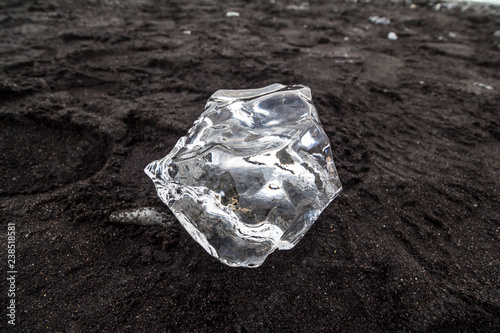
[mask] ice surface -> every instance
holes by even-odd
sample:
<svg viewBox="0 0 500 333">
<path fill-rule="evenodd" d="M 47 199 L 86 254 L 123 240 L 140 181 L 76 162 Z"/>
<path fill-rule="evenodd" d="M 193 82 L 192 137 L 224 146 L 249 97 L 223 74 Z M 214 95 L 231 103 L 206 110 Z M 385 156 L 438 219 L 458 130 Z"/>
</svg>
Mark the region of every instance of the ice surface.
<svg viewBox="0 0 500 333">
<path fill-rule="evenodd" d="M 153 225 L 170 226 L 167 222 L 167 217 L 156 209 L 154 208 L 145 207 L 143 208 L 113 212 L 110 216 L 110 221 L 117 223 L 132 224 L 144 226 L 155 226 Z"/>
<path fill-rule="evenodd" d="M 329 140 L 321 126 L 316 109 L 312 104 L 310 88 L 301 85 L 291 86 L 274 84 L 263 88 L 246 90 L 220 90 L 213 94 L 206 105 L 206 109 L 186 135 L 179 140 L 171 152 L 163 158 L 148 165 L 144 171 L 153 179 L 159 196 L 168 206 L 192 237 L 212 255 L 229 266 L 258 267 L 274 249 L 290 249 L 296 245 L 326 207 L 341 192 L 341 184 L 334 164 Z"/>
</svg>

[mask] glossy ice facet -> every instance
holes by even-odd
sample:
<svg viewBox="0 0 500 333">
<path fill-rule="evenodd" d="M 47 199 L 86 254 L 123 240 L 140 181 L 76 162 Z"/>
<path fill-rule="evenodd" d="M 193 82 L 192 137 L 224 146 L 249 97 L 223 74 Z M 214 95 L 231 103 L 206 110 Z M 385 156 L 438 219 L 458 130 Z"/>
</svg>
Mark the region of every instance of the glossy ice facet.
<svg viewBox="0 0 500 333">
<path fill-rule="evenodd" d="M 333 160 L 329 140 L 321 126 L 317 112 L 312 103 L 310 88 L 301 85 L 291 86 L 275 84 L 260 89 L 240 90 L 219 90 L 208 100 L 205 110 L 186 135 L 179 140 L 171 152 L 163 158 L 148 165 L 145 170 L 154 182 L 159 196 L 167 205 L 192 237 L 212 255 L 229 266 L 258 267 L 274 249 L 291 249 L 299 241 L 325 208 L 341 192 L 341 185 Z"/>
</svg>

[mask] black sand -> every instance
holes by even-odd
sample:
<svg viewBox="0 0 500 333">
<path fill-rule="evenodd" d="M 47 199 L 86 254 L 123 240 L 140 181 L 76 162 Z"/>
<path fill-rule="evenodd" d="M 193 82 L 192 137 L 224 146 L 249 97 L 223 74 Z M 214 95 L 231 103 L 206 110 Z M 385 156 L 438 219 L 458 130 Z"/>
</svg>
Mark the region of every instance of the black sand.
<svg viewBox="0 0 500 333">
<path fill-rule="evenodd" d="M 500 39 L 492 36 L 500 27 L 499 13 L 435 9 L 425 1 L 414 6 L 389 2 L 361 3 L 314 1 L 304 10 L 288 9 L 293 1 L 235 1 L 31 1 L 9 0 L 0 5 L 0 188 L 2 253 L 6 254 L 7 223 L 15 222 L 17 235 L 16 327 L 7 326 L 6 273 L 2 274 L 2 316 L 0 327 L 20 332 L 221 332 L 413 331 L 488 332 L 500 328 Z M 228 268 L 211 257 L 176 222 L 172 228 L 130 226 L 110 223 L 109 216 L 115 210 L 153 206 L 174 218 L 158 198 L 143 169 L 150 161 L 165 156 L 201 113 L 207 98 L 218 89 L 260 87 L 276 82 L 309 85 L 322 122 L 332 142 L 334 157 L 345 188 L 294 250 L 274 252 L 259 269 Z M 374 25 L 367 19 L 374 14 L 392 19 L 390 26 Z M 396 42 L 386 39 L 391 30 L 400 37 Z M 229 10 L 240 12 L 241 17 L 225 17 Z"/>
</svg>

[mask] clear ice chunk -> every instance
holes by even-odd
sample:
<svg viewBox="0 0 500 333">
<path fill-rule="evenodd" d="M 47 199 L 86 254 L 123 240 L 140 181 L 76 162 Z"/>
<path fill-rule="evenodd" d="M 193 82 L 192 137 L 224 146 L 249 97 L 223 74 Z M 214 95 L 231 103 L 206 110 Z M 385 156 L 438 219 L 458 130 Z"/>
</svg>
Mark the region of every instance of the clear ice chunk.
<svg viewBox="0 0 500 333">
<path fill-rule="evenodd" d="M 210 254 L 229 266 L 258 267 L 274 249 L 284 250 L 293 248 L 317 219 L 320 214 L 340 192 L 342 188 L 334 163 L 329 140 L 322 127 L 308 87 L 300 85 L 289 86 L 274 84 L 263 88 L 244 90 L 220 90 L 214 93 L 208 101 L 205 110 L 186 135 L 179 140 L 171 152 L 163 158 L 149 164 L 145 169 L 146 174 L 153 180 L 159 196 L 195 240 Z"/>
</svg>

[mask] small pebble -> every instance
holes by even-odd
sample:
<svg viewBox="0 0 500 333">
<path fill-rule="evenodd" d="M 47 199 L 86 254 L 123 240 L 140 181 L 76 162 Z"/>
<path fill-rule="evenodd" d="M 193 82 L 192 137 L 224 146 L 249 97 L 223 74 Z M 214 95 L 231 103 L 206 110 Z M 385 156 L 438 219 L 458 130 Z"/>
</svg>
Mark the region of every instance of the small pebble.
<svg viewBox="0 0 500 333">
<path fill-rule="evenodd" d="M 479 87 L 482 88 L 489 90 L 493 90 L 494 88 L 492 86 L 484 84 L 485 83 L 475 82 L 474 81 L 474 85 Z"/>
<path fill-rule="evenodd" d="M 493 34 L 493 37 L 498 38 L 500 38 L 500 30 L 496 30 Z"/>
<path fill-rule="evenodd" d="M 369 21 L 374 24 L 387 26 L 388 25 L 391 23 L 391 20 L 385 17 L 374 16 L 370 16 L 372 17 L 369 17 Z"/>
<path fill-rule="evenodd" d="M 456 38 L 457 36 L 457 34 L 453 32 L 449 32 L 448 35 L 450 38 Z"/>
<path fill-rule="evenodd" d="M 182 32 L 186 35 L 191 35 L 191 31 L 189 30 L 185 30 Z"/>
<path fill-rule="evenodd" d="M 238 12 L 233 11 L 229 11 L 226 13 L 226 17 L 239 17 L 240 15 L 240 13 Z"/>
<path fill-rule="evenodd" d="M 287 6 L 287 9 L 292 10 L 308 10 L 309 8 L 309 4 L 308 2 L 304 2 L 299 5 L 300 6 L 295 5 L 291 5 Z"/>
<path fill-rule="evenodd" d="M 396 41 L 398 38 L 399 37 L 395 34 L 397 33 L 391 32 L 390 32 L 387 37 L 388 39 L 392 41 Z"/>
</svg>

